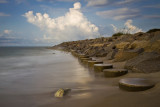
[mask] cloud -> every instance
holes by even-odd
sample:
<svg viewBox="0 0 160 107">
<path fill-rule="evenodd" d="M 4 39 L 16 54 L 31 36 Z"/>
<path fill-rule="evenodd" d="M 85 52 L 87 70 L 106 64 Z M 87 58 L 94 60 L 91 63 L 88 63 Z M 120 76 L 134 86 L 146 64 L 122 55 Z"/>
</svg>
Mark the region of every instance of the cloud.
<svg viewBox="0 0 160 107">
<path fill-rule="evenodd" d="M 108 18 L 116 20 L 120 20 L 133 18 L 139 16 L 139 10 L 137 9 L 123 8 L 117 8 L 119 9 L 112 10 L 108 10 L 104 11 L 96 12 L 96 15 L 100 16 L 104 18 Z"/>
<path fill-rule="evenodd" d="M 115 33 L 120 32 L 126 33 L 130 33 L 133 34 L 138 32 L 142 32 L 142 29 L 139 28 L 133 25 L 132 24 L 133 21 L 130 19 L 131 20 L 127 20 L 124 24 L 124 28 L 126 29 L 118 29 L 115 25 L 111 24 L 111 26 L 112 26 Z"/>
<path fill-rule="evenodd" d="M 39 2 L 45 2 L 43 1 L 47 2 L 51 2 L 60 1 L 68 2 L 79 1 L 77 0 L 36 0 Z"/>
<path fill-rule="evenodd" d="M 160 15 L 144 15 L 143 17 L 145 18 L 154 19 L 160 19 Z"/>
<path fill-rule="evenodd" d="M 154 4 L 156 5 L 150 5 L 144 6 L 142 7 L 149 8 L 160 8 L 160 4 Z"/>
<path fill-rule="evenodd" d="M 0 12 L 0 16 L 11 16 L 8 14 L 4 13 Z"/>
<path fill-rule="evenodd" d="M 127 20 L 124 25 L 125 25 L 127 29 L 128 29 L 130 33 L 133 33 L 142 32 L 142 29 L 139 28 L 133 25 L 132 24 L 132 20 Z"/>
<path fill-rule="evenodd" d="M 11 34 L 12 30 L 4 30 L 4 34 Z"/>
<path fill-rule="evenodd" d="M 108 0 L 87 0 L 88 2 L 87 6 L 102 6 L 108 4 Z"/>
<path fill-rule="evenodd" d="M 114 32 L 118 32 L 118 30 L 116 26 L 112 24 L 111 25 L 113 28 Z"/>
<path fill-rule="evenodd" d="M 135 2 L 140 1 L 142 0 L 85 0 L 88 2 L 87 5 L 88 6 L 100 6 L 113 5 L 124 5 L 129 4 Z"/>
<path fill-rule="evenodd" d="M 6 0 L 0 0 L 0 3 L 8 3 L 8 1 Z"/>
<path fill-rule="evenodd" d="M 5 30 L 2 32 L 0 32 L 0 46 L 4 46 L 14 44 L 19 42 L 19 40 L 14 37 L 11 32 L 11 30 Z"/>
<path fill-rule="evenodd" d="M 34 16 L 33 11 L 29 11 L 22 16 L 26 17 L 28 22 L 34 25 L 35 25 L 40 28 L 47 33 L 45 34 L 47 35 L 43 36 L 44 41 L 45 40 L 49 40 L 52 42 L 59 42 L 73 40 L 83 39 L 90 38 L 98 37 L 96 36 L 99 35 L 98 31 L 98 27 L 90 22 L 83 14 L 80 9 L 81 8 L 81 4 L 79 2 L 75 2 L 77 3 L 74 3 L 74 7 L 69 9 L 69 13 L 68 11 L 64 16 L 62 16 L 55 18 L 51 18 L 48 14 L 44 13 L 45 14 L 37 13 Z"/>
<path fill-rule="evenodd" d="M 130 3 L 137 1 L 135 0 L 124 0 L 116 2 L 117 3 L 115 4 L 122 5 Z"/>
<path fill-rule="evenodd" d="M 16 0 L 14 1 L 18 4 L 25 3 L 27 1 L 25 0 Z"/>
</svg>

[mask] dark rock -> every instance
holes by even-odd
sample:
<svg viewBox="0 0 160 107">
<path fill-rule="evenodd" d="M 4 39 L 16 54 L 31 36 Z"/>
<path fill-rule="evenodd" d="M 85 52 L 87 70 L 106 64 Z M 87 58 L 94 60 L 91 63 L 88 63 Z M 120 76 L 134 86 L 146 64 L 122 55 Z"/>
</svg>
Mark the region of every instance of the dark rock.
<svg viewBox="0 0 160 107">
<path fill-rule="evenodd" d="M 117 61 L 115 62 L 120 61 L 124 61 L 134 58 L 136 56 L 137 56 L 145 50 L 142 48 L 139 49 L 127 50 L 123 51 L 125 50 L 122 50 L 117 52 L 114 58 L 116 59 L 113 61 Z"/>
<path fill-rule="evenodd" d="M 134 58 L 127 61 L 125 67 L 127 69 L 129 69 L 133 71 L 134 72 L 141 72 L 145 73 L 158 72 L 160 71 L 160 54 L 154 53 L 156 52 L 152 52 L 148 53 L 146 52 L 144 53 L 143 53 L 140 55 Z"/>
<path fill-rule="evenodd" d="M 104 76 L 107 77 L 114 77 L 121 76 L 127 73 L 129 71 L 126 69 L 104 69 L 103 72 L 104 72 Z"/>
<path fill-rule="evenodd" d="M 94 71 L 99 72 L 103 72 L 104 69 L 109 69 L 113 68 L 113 65 L 111 64 L 94 64 Z"/>
<path fill-rule="evenodd" d="M 113 59 L 115 55 L 118 51 L 119 50 L 116 49 L 112 50 L 112 51 L 108 53 L 106 59 L 111 60 Z"/>
<path fill-rule="evenodd" d="M 143 91 L 151 88 L 155 86 L 155 83 L 147 79 L 141 78 L 124 78 L 126 79 L 121 79 L 119 82 L 119 87 L 124 90 L 131 91 Z"/>
</svg>

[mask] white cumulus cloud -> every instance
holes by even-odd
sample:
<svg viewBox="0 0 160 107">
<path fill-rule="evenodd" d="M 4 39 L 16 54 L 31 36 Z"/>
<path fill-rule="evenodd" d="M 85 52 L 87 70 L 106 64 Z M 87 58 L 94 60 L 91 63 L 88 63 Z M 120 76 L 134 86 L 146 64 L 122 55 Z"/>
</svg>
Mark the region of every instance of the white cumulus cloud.
<svg viewBox="0 0 160 107">
<path fill-rule="evenodd" d="M 28 22 L 33 24 L 40 28 L 47 33 L 43 36 L 44 41 L 45 40 L 47 40 L 53 42 L 59 42 L 71 40 L 75 40 L 82 39 L 98 37 L 96 36 L 99 35 L 98 31 L 98 27 L 90 22 L 83 14 L 80 9 L 81 9 L 81 5 L 80 2 L 75 2 L 73 6 L 75 7 L 69 9 L 69 13 L 68 11 L 64 16 L 62 16 L 55 18 L 51 18 L 48 14 L 44 13 L 45 14 L 37 13 L 34 16 L 33 11 L 29 11 L 22 16 L 26 17 Z"/>
<path fill-rule="evenodd" d="M 133 25 L 132 24 L 132 20 L 127 20 L 124 25 L 125 25 L 127 29 L 128 29 L 130 33 L 133 33 L 142 32 L 142 29 L 139 28 Z"/>
<path fill-rule="evenodd" d="M 128 20 L 124 23 L 124 29 L 119 28 L 119 30 L 115 25 L 111 24 L 111 26 L 112 26 L 115 33 L 120 32 L 126 33 L 130 33 L 133 34 L 138 32 L 142 32 L 142 29 L 139 28 L 133 25 L 132 24 L 133 21 L 130 19 Z"/>
</svg>

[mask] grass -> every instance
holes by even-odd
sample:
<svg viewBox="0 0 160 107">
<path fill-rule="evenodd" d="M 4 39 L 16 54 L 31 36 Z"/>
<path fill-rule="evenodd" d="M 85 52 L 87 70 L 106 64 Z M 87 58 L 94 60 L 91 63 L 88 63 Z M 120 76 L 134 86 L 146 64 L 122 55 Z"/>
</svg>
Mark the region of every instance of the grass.
<svg viewBox="0 0 160 107">
<path fill-rule="evenodd" d="M 125 34 L 126 33 L 120 32 L 116 33 L 115 33 L 111 36 L 114 37 L 118 37 Z"/>
</svg>

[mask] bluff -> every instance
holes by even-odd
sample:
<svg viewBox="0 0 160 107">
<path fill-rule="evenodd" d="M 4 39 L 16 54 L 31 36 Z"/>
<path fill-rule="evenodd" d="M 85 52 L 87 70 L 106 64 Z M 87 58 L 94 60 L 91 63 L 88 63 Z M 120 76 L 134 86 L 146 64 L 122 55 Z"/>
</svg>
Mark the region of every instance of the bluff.
<svg viewBox="0 0 160 107">
<path fill-rule="evenodd" d="M 115 35 L 111 37 L 102 37 L 94 39 L 89 39 L 76 41 L 64 42 L 60 44 L 56 45 L 51 48 L 56 49 L 62 49 L 66 51 L 70 51 L 73 50 L 80 54 L 84 54 L 91 57 L 96 57 L 101 58 L 102 56 L 104 60 L 111 60 L 114 62 L 126 62 L 124 67 L 128 69 L 132 70 L 132 72 L 141 72 L 146 73 L 155 72 L 159 72 L 160 70 L 160 29 L 155 29 L 157 30 L 151 30 L 145 33 L 141 32 L 133 34 L 127 34 L 116 36 Z"/>
</svg>

